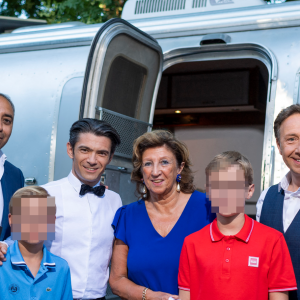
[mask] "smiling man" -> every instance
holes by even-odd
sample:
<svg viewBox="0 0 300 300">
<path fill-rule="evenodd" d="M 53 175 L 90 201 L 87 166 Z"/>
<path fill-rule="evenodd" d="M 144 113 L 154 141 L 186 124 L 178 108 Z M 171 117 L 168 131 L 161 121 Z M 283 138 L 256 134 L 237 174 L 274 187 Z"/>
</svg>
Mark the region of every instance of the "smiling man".
<svg viewBox="0 0 300 300">
<path fill-rule="evenodd" d="M 288 107 L 282 110 L 277 117 L 274 123 L 274 132 L 276 139 L 277 146 L 284 162 L 290 170 L 282 179 L 280 183 L 275 185 L 264 191 L 262 193 L 257 203 L 257 214 L 256 219 L 262 223 L 276 229 L 284 234 L 290 252 L 298 287 L 298 292 L 294 291 L 290 292 L 289 300 L 295 300 L 296 299 L 300 300 L 300 211 L 300 122 L 300 105 L 296 104 Z"/>
<path fill-rule="evenodd" d="M 48 249 L 54 254 L 64 258 L 70 266 L 73 295 L 73 299 L 100 299 L 105 298 L 109 273 L 108 268 L 111 256 L 114 236 L 111 226 L 115 213 L 122 204 L 120 196 L 112 191 L 106 189 L 100 183 L 101 176 L 112 159 L 116 146 L 120 144 L 120 138 L 116 130 L 107 123 L 99 120 L 86 118 L 75 122 L 70 129 L 70 138 L 67 144 L 67 153 L 73 161 L 72 169 L 68 177 L 49 183 L 44 186 L 48 193 L 55 197 L 57 207 L 55 233 L 55 241 L 45 243 Z"/>
<path fill-rule="evenodd" d="M 21 170 L 17 168 L 6 160 L 6 156 L 1 149 L 5 146 L 9 139 L 12 133 L 15 109 L 13 104 L 9 97 L 3 94 L 0 94 L 0 242 L 10 236 L 10 228 L 8 220 L 9 202 L 12 195 L 20 188 L 24 187 L 24 178 Z M 1 248 L 7 245 L 3 244 L 0 244 L 0 266 L 2 264 L 1 260 L 5 258 L 1 252 Z"/>
<path fill-rule="evenodd" d="M 120 144 L 120 138 L 116 130 L 107 123 L 99 120 L 86 118 L 75 122 L 70 129 L 70 138 L 67 144 L 67 153 L 73 161 L 72 169 L 68 177 L 47 184 L 43 186 L 56 200 L 56 206 L 55 241 L 45 241 L 46 247 L 54 254 L 63 258 L 68 262 L 71 272 L 73 299 L 101 300 L 105 298 L 109 273 L 109 264 L 112 252 L 112 247 L 114 236 L 111 225 L 116 211 L 122 204 L 120 196 L 100 185 L 101 176 L 113 157 L 116 146 Z"/>
</svg>

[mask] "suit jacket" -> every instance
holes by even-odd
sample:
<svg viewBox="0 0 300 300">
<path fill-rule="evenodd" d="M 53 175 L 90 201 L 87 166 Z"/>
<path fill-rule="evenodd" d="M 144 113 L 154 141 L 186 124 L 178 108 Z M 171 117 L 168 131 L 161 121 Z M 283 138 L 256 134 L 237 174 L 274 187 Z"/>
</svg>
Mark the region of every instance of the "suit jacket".
<svg viewBox="0 0 300 300">
<path fill-rule="evenodd" d="M 12 196 L 17 190 L 23 187 L 24 187 L 24 177 L 22 171 L 7 161 L 5 161 L 4 166 L 4 172 L 1 181 L 2 190 L 3 194 L 4 205 L 2 221 L 2 231 L 0 237 L 0 241 L 2 241 L 9 237 L 11 232 L 8 220 L 9 208 L 9 203 Z"/>
</svg>

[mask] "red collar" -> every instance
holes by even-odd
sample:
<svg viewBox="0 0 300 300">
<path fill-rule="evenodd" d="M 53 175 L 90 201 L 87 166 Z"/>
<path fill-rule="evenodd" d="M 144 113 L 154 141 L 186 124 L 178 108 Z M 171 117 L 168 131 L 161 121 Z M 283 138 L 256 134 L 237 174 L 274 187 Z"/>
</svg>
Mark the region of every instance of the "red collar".
<svg viewBox="0 0 300 300">
<path fill-rule="evenodd" d="M 249 240 L 254 226 L 254 220 L 249 217 L 246 214 L 245 216 L 245 222 L 243 228 L 233 237 L 235 237 L 247 243 L 248 243 Z M 221 240 L 225 237 L 219 230 L 217 224 L 217 219 L 215 219 L 210 225 L 210 235 L 213 242 L 217 242 Z"/>
</svg>

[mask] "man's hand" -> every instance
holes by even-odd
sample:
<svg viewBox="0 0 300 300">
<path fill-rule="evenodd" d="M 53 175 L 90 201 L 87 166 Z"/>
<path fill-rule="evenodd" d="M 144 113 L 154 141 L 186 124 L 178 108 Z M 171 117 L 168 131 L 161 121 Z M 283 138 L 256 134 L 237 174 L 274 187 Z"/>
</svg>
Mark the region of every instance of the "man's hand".
<svg viewBox="0 0 300 300">
<path fill-rule="evenodd" d="M 0 241 L 0 267 L 3 263 L 1 262 L 6 261 L 5 255 L 7 252 L 7 248 L 8 248 L 6 244 L 5 243 L 1 243 Z"/>
</svg>

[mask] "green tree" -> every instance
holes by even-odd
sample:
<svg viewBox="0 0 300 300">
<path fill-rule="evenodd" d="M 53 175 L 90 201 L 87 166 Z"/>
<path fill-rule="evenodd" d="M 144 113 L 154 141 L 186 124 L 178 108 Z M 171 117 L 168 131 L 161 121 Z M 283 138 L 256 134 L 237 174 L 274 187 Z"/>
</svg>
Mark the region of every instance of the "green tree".
<svg viewBox="0 0 300 300">
<path fill-rule="evenodd" d="M 8 1 L 0 1 L 0 15 L 5 16 L 12 16 L 19 17 L 23 12 L 28 18 L 45 19 L 49 23 L 58 23 L 72 21 L 80 21 L 89 24 L 99 23 L 104 22 L 113 17 L 120 17 L 123 6 L 126 0 L 43 0 L 10 0 Z"/>
<path fill-rule="evenodd" d="M 104 22 L 113 17 L 120 17 L 124 4 L 127 0 L 5 0 L 0 0 L 0 15 L 5 16 L 11 16 L 18 17 L 22 14 L 25 14 L 28 18 L 45 19 L 49 23 L 58 23 L 72 21 L 80 21 L 89 24 L 99 23 Z M 264 0 L 268 2 L 273 2 L 277 0 Z M 288 1 L 299 1 L 297 0 L 285 0 Z"/>
</svg>

